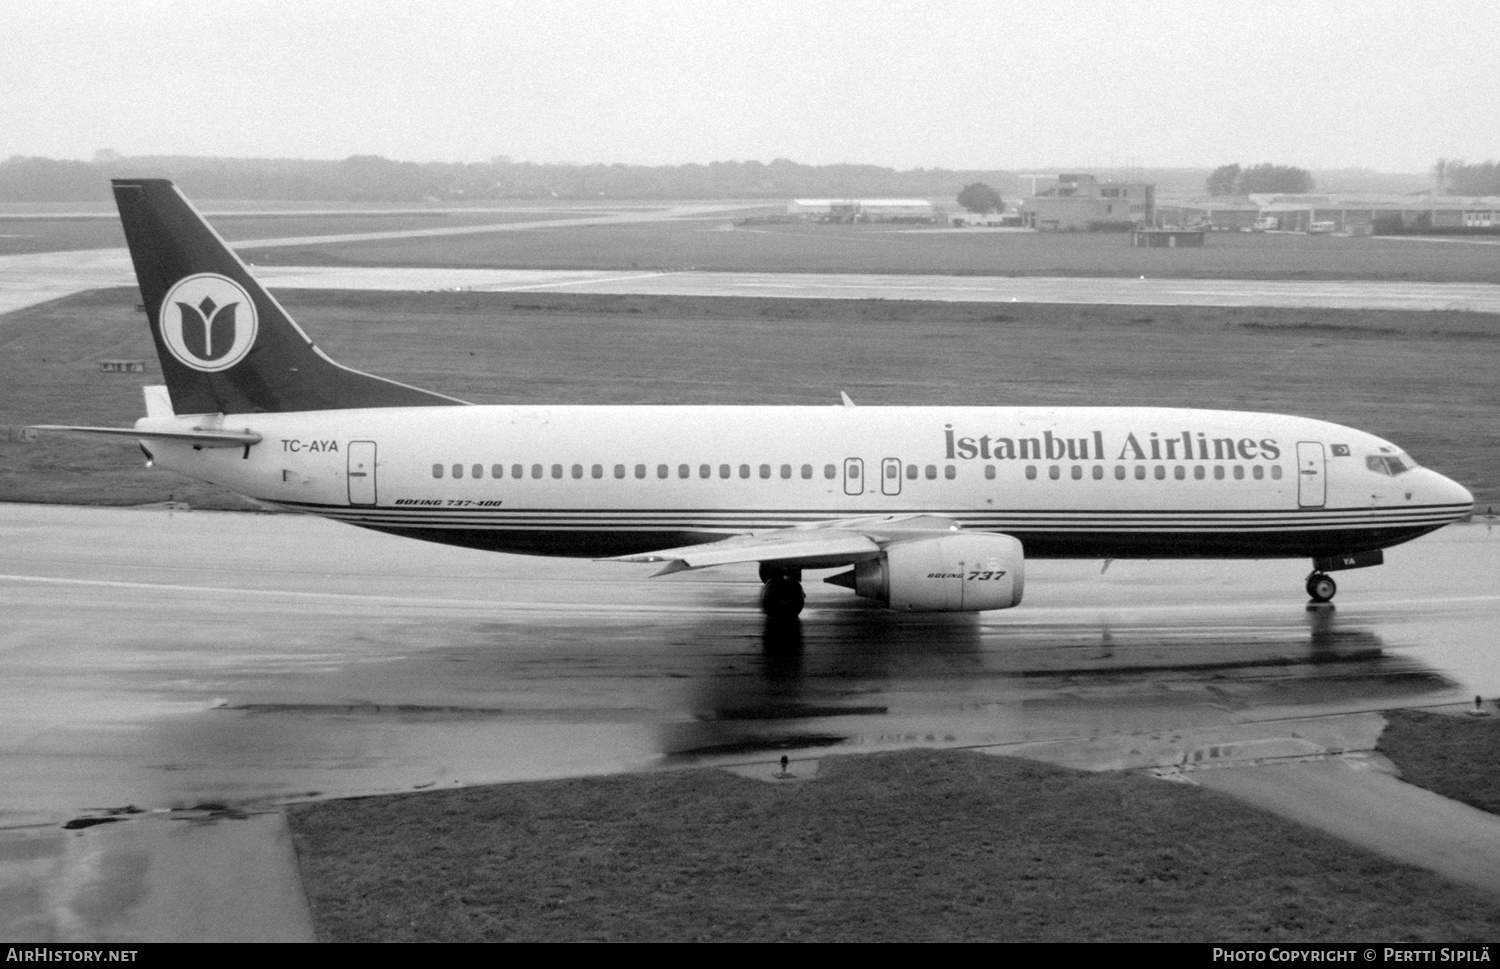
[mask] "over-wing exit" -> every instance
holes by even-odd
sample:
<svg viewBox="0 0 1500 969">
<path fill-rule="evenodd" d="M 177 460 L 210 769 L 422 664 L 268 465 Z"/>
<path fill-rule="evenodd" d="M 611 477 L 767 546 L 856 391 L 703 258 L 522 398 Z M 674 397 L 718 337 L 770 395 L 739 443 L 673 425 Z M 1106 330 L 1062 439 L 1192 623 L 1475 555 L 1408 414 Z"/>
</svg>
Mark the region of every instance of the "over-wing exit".
<svg viewBox="0 0 1500 969">
<path fill-rule="evenodd" d="M 147 389 L 147 415 L 130 428 L 55 428 L 137 438 L 155 464 L 276 505 L 398 535 L 482 549 L 660 563 L 658 574 L 737 563 L 759 563 L 767 614 L 794 617 L 803 608 L 803 570 L 844 569 L 826 580 L 898 610 L 978 611 L 1020 604 L 1027 558 L 1310 558 L 1307 595 L 1324 602 L 1336 593 L 1329 571 L 1380 564 L 1382 550 L 1461 519 L 1473 509 L 1470 492 L 1376 436 L 1328 422 L 1275 414 L 1164 408 L 863 407 L 848 401 L 826 407 L 660 406 L 480 406 L 345 368 L 323 354 L 169 181 L 116 180 L 114 189 L 167 387 Z"/>
</svg>

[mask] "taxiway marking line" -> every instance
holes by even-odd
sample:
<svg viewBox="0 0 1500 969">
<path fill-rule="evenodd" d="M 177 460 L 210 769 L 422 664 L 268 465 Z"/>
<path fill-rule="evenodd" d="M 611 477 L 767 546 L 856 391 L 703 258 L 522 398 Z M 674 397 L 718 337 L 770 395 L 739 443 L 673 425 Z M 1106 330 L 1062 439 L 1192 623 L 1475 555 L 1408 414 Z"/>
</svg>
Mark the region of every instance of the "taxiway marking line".
<svg viewBox="0 0 1500 969">
<path fill-rule="evenodd" d="M 530 602 L 526 603 L 473 599 L 425 598 L 269 589 L 255 589 L 107 580 L 0 574 L 0 581 L 26 583 L 198 593 L 212 592 L 232 596 L 256 595 L 270 597 L 287 597 L 371 603 L 460 606 L 521 612 L 652 613 L 712 613 L 735 614 L 760 610 L 746 607 L 652 605 Z"/>
<path fill-rule="evenodd" d="M 614 283 L 661 277 L 671 275 L 670 271 L 663 271 L 629 276 L 611 276 L 603 278 L 589 279 L 576 279 L 534 284 L 514 286 L 501 284 L 493 291 L 500 292 L 515 292 L 572 286 L 584 286 L 608 283 Z"/>
</svg>

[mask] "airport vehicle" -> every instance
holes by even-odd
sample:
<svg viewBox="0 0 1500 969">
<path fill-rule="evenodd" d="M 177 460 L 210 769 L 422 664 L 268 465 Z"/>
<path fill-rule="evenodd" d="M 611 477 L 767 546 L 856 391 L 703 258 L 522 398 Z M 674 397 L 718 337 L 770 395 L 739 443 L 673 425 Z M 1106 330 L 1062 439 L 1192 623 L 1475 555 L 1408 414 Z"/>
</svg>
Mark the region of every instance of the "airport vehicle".
<svg viewBox="0 0 1500 969">
<path fill-rule="evenodd" d="M 863 407 L 847 399 L 826 407 L 480 406 L 340 366 L 321 352 L 170 182 L 127 178 L 113 185 L 166 385 L 146 388 L 147 415 L 130 428 L 43 428 L 135 438 L 155 465 L 217 484 L 267 503 L 397 535 L 498 551 L 660 563 L 659 574 L 739 563 L 758 563 L 768 615 L 794 617 L 803 608 L 803 570 L 845 569 L 825 580 L 900 611 L 975 611 L 1015 607 L 1022 599 L 1026 558 L 1313 558 L 1307 595 L 1326 603 L 1337 591 L 1329 571 L 1380 564 L 1381 550 L 1444 526 L 1472 511 L 1471 493 L 1376 436 L 1319 420 L 1273 414 L 1165 408 Z"/>
</svg>

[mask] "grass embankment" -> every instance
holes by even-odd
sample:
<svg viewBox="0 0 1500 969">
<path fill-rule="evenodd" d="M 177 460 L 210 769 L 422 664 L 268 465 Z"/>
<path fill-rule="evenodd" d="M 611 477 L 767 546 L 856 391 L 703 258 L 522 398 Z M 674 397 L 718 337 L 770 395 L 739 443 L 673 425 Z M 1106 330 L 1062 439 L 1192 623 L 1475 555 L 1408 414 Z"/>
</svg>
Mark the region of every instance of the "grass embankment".
<svg viewBox="0 0 1500 969">
<path fill-rule="evenodd" d="M 729 217 L 456 236 L 437 246 L 425 239 L 395 239 L 256 250 L 255 262 L 266 265 L 430 266 L 531 269 L 617 269 L 794 272 L 1113 277 L 1419 281 L 1424 282 L 1500 282 L 1500 247 L 1483 244 L 1457 244 L 1410 239 L 1346 238 L 1292 234 L 1213 233 L 1203 248 L 1163 249 L 1132 246 L 1129 233 L 994 233 L 933 230 L 881 225 L 829 226 L 798 223 L 727 230 Z"/>
<path fill-rule="evenodd" d="M 816 781 L 770 783 L 704 770 L 524 784 L 309 804 L 291 809 L 291 825 L 320 937 L 331 940 L 819 940 L 824 941 L 1017 940 L 1302 941 L 1368 939 L 1391 941 L 1494 939 L 1500 931 L 1500 909 L 1492 899 L 1421 870 L 1390 862 L 1200 788 L 1127 774 L 1090 774 L 1023 760 L 959 751 L 918 751 L 825 759 Z"/>
<path fill-rule="evenodd" d="M 332 356 L 351 366 L 482 403 L 701 403 L 832 404 L 842 388 L 861 404 L 1096 405 L 1211 407 L 1303 414 L 1354 426 L 1394 440 L 1422 462 L 1470 486 L 1483 508 L 1500 500 L 1500 317 L 1477 313 L 1001 304 L 571 295 L 540 293 L 396 293 L 285 291 L 279 297 Z M 0 321 L 0 425 L 39 423 L 125 424 L 141 413 L 140 385 L 162 379 L 134 290 L 89 292 L 10 314 Z M 39 445 L 0 444 L 0 500 L 131 504 L 177 498 L 198 507 L 247 507 L 241 499 L 170 474 L 145 471 L 131 444 L 56 438 Z M 102 374 L 97 365 L 104 358 L 142 359 L 146 374 Z"/>
<path fill-rule="evenodd" d="M 1500 814 L 1500 720 L 1493 717 L 1476 718 L 1447 715 L 1416 710 L 1398 710 L 1387 713 L 1388 725 L 1378 741 L 1377 750 L 1396 764 L 1404 781 L 1491 813 Z"/>
</svg>

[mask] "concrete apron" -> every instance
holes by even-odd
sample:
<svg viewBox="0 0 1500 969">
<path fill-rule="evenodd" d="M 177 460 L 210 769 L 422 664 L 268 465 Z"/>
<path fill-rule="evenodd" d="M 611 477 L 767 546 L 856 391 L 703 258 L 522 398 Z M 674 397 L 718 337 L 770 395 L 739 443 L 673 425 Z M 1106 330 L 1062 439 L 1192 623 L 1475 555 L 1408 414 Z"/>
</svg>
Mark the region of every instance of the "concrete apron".
<svg viewBox="0 0 1500 969">
<path fill-rule="evenodd" d="M 16 940 L 72 943 L 316 941 L 285 817 L 281 813 L 216 814 L 177 812 L 135 816 L 72 831 L 56 827 L 15 829 L 0 833 L 0 937 Z"/>
</svg>

